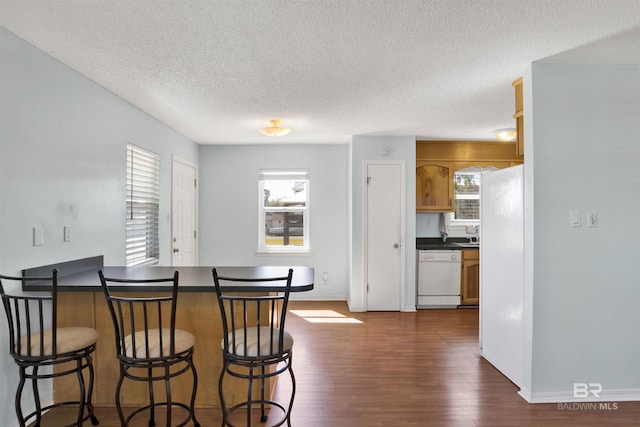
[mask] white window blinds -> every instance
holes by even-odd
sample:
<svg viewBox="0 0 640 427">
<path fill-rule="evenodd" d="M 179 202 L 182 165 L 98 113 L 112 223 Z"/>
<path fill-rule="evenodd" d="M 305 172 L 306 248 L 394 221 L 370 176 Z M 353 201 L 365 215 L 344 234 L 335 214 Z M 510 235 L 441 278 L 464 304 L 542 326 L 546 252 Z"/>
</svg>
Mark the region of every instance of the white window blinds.
<svg viewBox="0 0 640 427">
<path fill-rule="evenodd" d="M 159 257 L 158 230 L 159 216 L 159 155 L 133 145 L 127 145 L 127 158 L 126 223 L 126 266 L 156 263 Z"/>
</svg>

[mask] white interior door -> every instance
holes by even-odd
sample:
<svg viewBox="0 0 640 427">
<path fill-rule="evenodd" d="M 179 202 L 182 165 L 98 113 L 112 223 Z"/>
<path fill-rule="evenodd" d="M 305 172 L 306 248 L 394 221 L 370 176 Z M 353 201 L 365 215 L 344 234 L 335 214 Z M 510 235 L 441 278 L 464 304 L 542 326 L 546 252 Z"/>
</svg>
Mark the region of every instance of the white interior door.
<svg viewBox="0 0 640 427">
<path fill-rule="evenodd" d="M 368 163 L 366 167 L 366 209 L 365 213 L 366 231 L 366 286 L 366 310 L 371 311 L 400 311 L 404 272 L 404 224 L 403 220 L 404 170 L 402 163 Z"/>
<path fill-rule="evenodd" d="M 197 253 L 197 166 L 189 162 L 174 157 L 172 168 L 172 266 L 194 266 L 198 264 Z"/>
</svg>

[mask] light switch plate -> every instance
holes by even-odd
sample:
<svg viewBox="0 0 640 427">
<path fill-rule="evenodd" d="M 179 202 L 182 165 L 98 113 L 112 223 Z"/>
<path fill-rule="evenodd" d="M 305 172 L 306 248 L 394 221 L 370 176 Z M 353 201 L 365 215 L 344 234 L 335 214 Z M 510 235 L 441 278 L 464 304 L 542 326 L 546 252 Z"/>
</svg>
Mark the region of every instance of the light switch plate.
<svg viewBox="0 0 640 427">
<path fill-rule="evenodd" d="M 63 238 L 64 242 L 70 242 L 71 240 L 71 230 L 70 226 L 64 226 L 64 236 Z"/>
<path fill-rule="evenodd" d="M 599 219 L 598 212 L 596 211 L 587 211 L 587 227 L 592 228 L 598 227 Z"/>
<path fill-rule="evenodd" d="M 573 227 L 581 227 L 581 211 L 579 210 L 571 210 L 570 213 L 570 226 Z"/>
<path fill-rule="evenodd" d="M 43 239 L 43 230 L 41 226 L 37 226 L 33 227 L 33 246 L 41 246 L 44 244 Z"/>
</svg>

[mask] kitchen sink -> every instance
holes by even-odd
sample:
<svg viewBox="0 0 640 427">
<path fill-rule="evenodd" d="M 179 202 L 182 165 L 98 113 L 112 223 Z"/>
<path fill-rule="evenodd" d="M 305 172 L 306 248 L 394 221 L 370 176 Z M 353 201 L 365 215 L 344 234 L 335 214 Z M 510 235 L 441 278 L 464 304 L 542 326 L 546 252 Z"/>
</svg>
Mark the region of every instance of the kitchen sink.
<svg viewBox="0 0 640 427">
<path fill-rule="evenodd" d="M 473 248 L 478 247 L 479 249 L 480 243 L 478 242 L 452 242 L 451 244 L 456 246 L 469 248 Z"/>
</svg>

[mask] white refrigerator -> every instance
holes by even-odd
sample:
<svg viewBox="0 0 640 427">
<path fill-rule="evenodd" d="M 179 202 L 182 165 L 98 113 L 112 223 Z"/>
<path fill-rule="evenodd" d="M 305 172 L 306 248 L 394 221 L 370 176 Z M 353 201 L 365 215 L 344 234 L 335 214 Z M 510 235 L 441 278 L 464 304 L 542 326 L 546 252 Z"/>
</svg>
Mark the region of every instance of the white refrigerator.
<svg viewBox="0 0 640 427">
<path fill-rule="evenodd" d="M 480 343 L 482 356 L 505 375 L 517 386 L 521 387 L 523 374 L 523 274 L 524 230 L 523 165 L 483 173 L 481 183 L 480 242 Z"/>
</svg>

